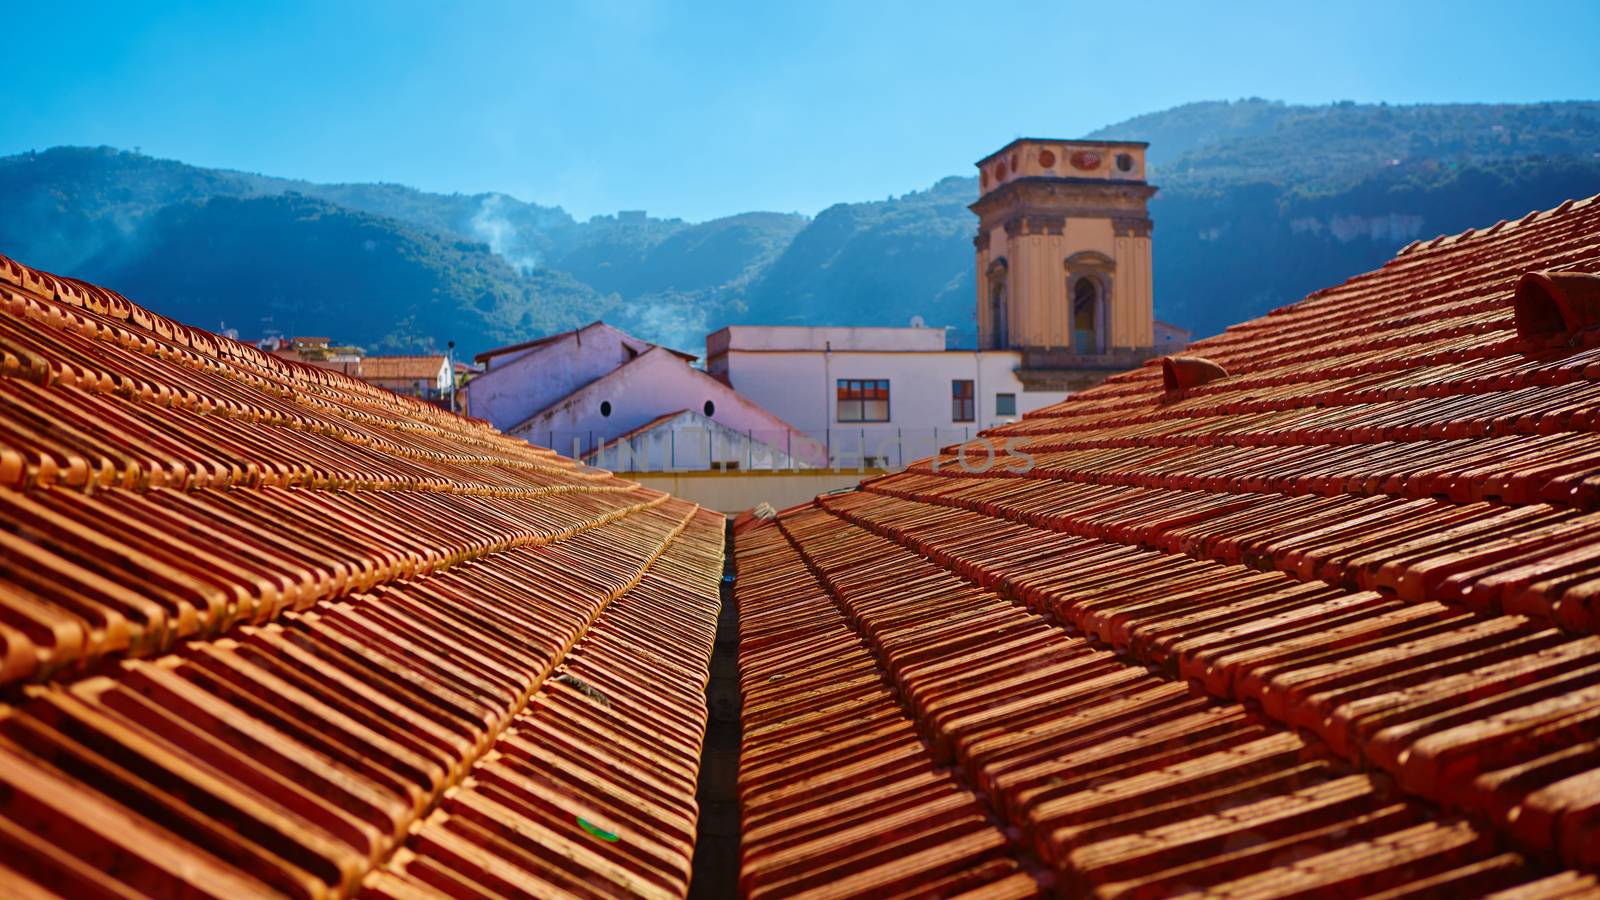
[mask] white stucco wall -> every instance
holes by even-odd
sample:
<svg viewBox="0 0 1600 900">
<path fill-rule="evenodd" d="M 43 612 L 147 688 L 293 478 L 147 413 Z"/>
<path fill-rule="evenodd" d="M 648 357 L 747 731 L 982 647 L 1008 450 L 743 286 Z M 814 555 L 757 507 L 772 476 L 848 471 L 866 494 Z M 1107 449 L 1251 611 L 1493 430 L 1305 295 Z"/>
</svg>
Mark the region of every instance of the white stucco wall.
<svg viewBox="0 0 1600 900">
<path fill-rule="evenodd" d="M 576 445 L 581 453 L 636 429 L 665 414 L 685 409 L 703 414 L 707 400 L 714 404 L 710 418 L 721 426 L 749 435 L 755 440 L 769 444 L 812 465 L 825 464 L 827 458 L 820 445 L 803 435 L 790 434 L 789 424 L 664 348 L 655 348 L 600 379 L 582 387 L 538 415 L 512 426 L 511 433 L 537 444 L 549 446 L 568 456 Z M 602 403 L 610 404 L 610 415 L 603 413 Z"/>
<path fill-rule="evenodd" d="M 508 355 L 509 360 L 491 356 L 488 371 L 476 377 L 464 388 L 472 415 L 487 420 L 502 431 L 512 429 L 529 417 L 615 369 L 631 358 L 625 347 L 644 353 L 651 346 L 604 324 L 598 324 L 563 336 L 545 345 Z"/>
<path fill-rule="evenodd" d="M 1066 392 L 1025 392 L 1014 371 L 1020 363 L 1020 354 L 1009 351 L 880 352 L 740 351 L 735 349 L 725 352 L 727 376 L 733 388 L 831 448 L 835 463 L 853 463 L 862 453 L 892 467 L 932 454 L 936 448 L 961 440 L 983 429 L 1064 400 Z M 890 383 L 890 418 L 884 423 L 840 422 L 837 417 L 836 386 L 838 379 L 887 379 Z M 953 419 L 952 380 L 969 379 L 975 382 L 976 422 L 958 422 Z M 1000 416 L 996 411 L 996 394 L 1010 393 L 1016 397 L 1016 416 Z"/>
<path fill-rule="evenodd" d="M 694 411 L 685 411 L 637 432 L 610 442 L 584 458 L 590 464 L 622 473 L 652 472 L 757 471 L 768 472 L 812 468 L 810 464 L 786 454 L 783 447 L 764 442 L 747 432 L 734 429 Z"/>
<path fill-rule="evenodd" d="M 818 326 L 729 326 L 707 336 L 707 358 L 729 350 L 807 350 L 862 351 L 943 351 L 946 346 L 945 330 L 941 328 L 915 327 Z"/>
</svg>

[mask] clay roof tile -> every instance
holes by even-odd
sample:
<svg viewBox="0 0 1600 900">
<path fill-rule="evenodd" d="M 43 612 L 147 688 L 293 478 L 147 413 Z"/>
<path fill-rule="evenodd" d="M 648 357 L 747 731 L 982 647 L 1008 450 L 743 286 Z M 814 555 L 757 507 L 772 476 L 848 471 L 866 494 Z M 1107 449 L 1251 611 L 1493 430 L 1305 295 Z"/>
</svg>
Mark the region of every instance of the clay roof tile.
<svg viewBox="0 0 1600 900">
<path fill-rule="evenodd" d="M 1594 788 L 1600 775 L 1600 351 L 1581 338 L 1598 323 L 1590 295 L 1600 270 L 1600 207 L 1594 199 L 1409 246 L 1384 266 L 1191 346 L 1196 360 L 1149 365 L 981 436 L 1013 451 L 985 472 L 960 464 L 955 447 L 851 491 L 738 525 L 739 606 L 754 628 L 740 671 L 775 717 L 769 747 L 752 731 L 747 779 L 783 754 L 777 722 L 826 723 L 827 703 L 781 681 L 807 670 L 773 642 L 788 623 L 829 621 L 838 641 L 863 648 L 922 739 L 1011 830 L 1018 863 L 1043 867 L 1063 894 L 1495 893 L 1526 897 L 1592 893 L 1600 861 Z M 808 810 L 751 792 L 768 831 L 807 833 L 785 876 L 827 872 L 834 863 L 824 830 L 803 831 Z M 845 753 L 847 739 L 820 726 L 806 748 L 817 756 Z M 746 859 L 745 878 L 767 885 L 770 869 Z"/>
<path fill-rule="evenodd" d="M 686 894 L 693 848 L 696 777 L 706 717 L 703 688 L 715 631 L 723 547 L 722 517 L 340 373 L 291 361 L 163 318 L 93 285 L 47 275 L 0 256 L 0 692 L 0 844 L 10 893 L 258 896 L 478 890 Z"/>
</svg>

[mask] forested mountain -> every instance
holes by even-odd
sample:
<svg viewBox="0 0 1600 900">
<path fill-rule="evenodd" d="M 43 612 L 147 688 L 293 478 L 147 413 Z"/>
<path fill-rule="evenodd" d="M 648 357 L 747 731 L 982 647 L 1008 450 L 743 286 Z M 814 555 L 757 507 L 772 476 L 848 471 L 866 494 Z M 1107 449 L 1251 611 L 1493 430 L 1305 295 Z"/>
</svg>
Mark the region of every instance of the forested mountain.
<svg viewBox="0 0 1600 900">
<path fill-rule="evenodd" d="M 1204 336 L 1383 263 L 1409 241 L 1483 225 L 1600 192 L 1600 103 L 1396 107 L 1350 104 L 1311 107 L 1247 100 L 1189 104 L 1099 130 L 1088 137 L 1150 141 L 1150 180 L 1161 188 L 1153 201 L 1156 315 Z M 902 325 L 912 313 L 949 327 L 969 346 L 974 337 L 975 278 L 971 242 L 977 220 L 966 208 L 978 191 L 976 177 L 961 177 L 894 200 L 833 206 L 819 215 L 747 294 L 749 321 L 805 321 Z"/>
<path fill-rule="evenodd" d="M 563 273 L 547 270 L 519 272 L 481 243 L 443 237 L 415 227 L 294 193 L 244 198 L 216 196 L 204 201 L 172 204 L 152 212 L 129 241 L 105 244 L 101 252 L 77 268 L 135 298 L 159 297 L 162 313 L 214 329 L 232 328 L 248 338 L 269 331 L 357 340 L 371 351 L 438 349 L 453 335 L 474 335 L 496 342 L 564 328 L 608 312 L 610 300 Z"/>
<path fill-rule="evenodd" d="M 32 264 L 106 283 L 164 312 L 213 328 L 223 323 L 250 338 L 272 331 L 313 332 L 380 350 L 436 346 L 452 338 L 468 353 L 603 317 L 649 338 L 698 352 L 705 332 L 729 323 L 904 325 L 915 314 L 970 343 L 973 328 L 972 213 L 976 179 L 957 175 L 898 198 L 832 206 L 813 217 L 756 211 L 697 224 L 625 213 L 578 222 L 564 211 L 499 194 L 441 195 L 392 184 L 320 184 L 195 166 L 107 148 L 60 148 L 0 158 L 0 251 Z M 1313 107 L 1247 100 L 1190 104 L 1111 125 L 1089 136 L 1151 142 L 1157 315 L 1203 335 L 1380 264 L 1404 244 L 1600 192 L 1600 103 L 1397 106 L 1342 103 Z"/>
</svg>

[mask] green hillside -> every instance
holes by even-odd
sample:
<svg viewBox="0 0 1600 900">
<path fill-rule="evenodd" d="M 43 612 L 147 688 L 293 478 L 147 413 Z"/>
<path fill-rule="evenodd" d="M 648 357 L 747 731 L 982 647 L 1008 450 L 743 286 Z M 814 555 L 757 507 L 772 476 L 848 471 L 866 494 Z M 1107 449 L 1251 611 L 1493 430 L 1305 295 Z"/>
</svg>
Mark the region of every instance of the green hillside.
<svg viewBox="0 0 1600 900">
<path fill-rule="evenodd" d="M 291 335 L 316 334 L 385 351 L 440 349 L 446 340 L 462 339 L 464 348 L 517 340 L 528 334 L 570 328 L 604 313 L 612 301 L 560 272 L 519 273 L 485 245 L 441 237 L 401 223 L 295 194 L 246 198 L 217 196 L 204 201 L 172 204 L 150 214 L 133 240 L 110 245 L 74 270 L 136 298 L 158 298 L 157 309 L 176 318 L 215 329 L 231 328 L 248 337 L 276 331 Z"/>
<path fill-rule="evenodd" d="M 757 211 L 696 224 L 635 214 L 575 220 L 563 210 L 499 194 L 441 195 L 392 184 L 322 184 L 187 165 L 108 148 L 60 148 L 0 158 L 0 251 L 29 263 L 101 281 L 169 314 L 259 337 L 270 331 L 311 331 L 376 349 L 426 346 L 453 339 L 469 353 L 602 316 L 645 337 L 699 352 L 704 333 L 728 323 L 904 325 L 918 315 L 970 347 L 974 332 L 972 250 L 976 180 L 962 173 L 898 198 L 831 206 L 813 218 Z M 1600 103 L 1296 106 L 1256 99 L 1195 103 L 1132 118 L 1089 135 L 1151 142 L 1157 316 L 1204 335 L 1381 264 L 1404 244 L 1600 192 Z"/>
<path fill-rule="evenodd" d="M 1348 104 L 1308 107 L 1251 100 L 1191 104 L 1103 128 L 1088 137 L 1151 141 L 1152 181 L 1161 188 L 1153 202 L 1156 315 L 1204 336 L 1383 263 L 1409 241 L 1462 230 L 1600 192 L 1600 103 L 1584 102 L 1521 105 L 1444 105 L 1401 107 Z M 972 247 L 977 219 L 964 208 L 978 193 L 976 177 L 946 179 L 930 190 L 887 201 L 835 206 L 821 213 L 751 289 L 742 320 L 901 325 L 918 313 L 933 325 L 947 325 L 965 347 L 975 341 Z"/>
<path fill-rule="evenodd" d="M 739 321 L 776 324 L 907 324 L 912 316 L 923 315 L 931 325 L 957 325 L 970 320 L 975 293 L 971 243 L 977 220 L 966 208 L 976 197 L 976 178 L 950 177 L 929 189 L 887 201 L 836 205 L 821 212 L 753 282 L 740 298 Z"/>
</svg>

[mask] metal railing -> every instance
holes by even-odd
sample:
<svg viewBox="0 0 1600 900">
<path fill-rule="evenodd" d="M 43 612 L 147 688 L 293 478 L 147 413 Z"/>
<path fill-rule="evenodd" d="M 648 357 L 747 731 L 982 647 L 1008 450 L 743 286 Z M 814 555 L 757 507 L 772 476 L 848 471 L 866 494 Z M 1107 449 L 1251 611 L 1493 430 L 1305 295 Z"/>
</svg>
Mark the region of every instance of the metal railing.
<svg viewBox="0 0 1600 900">
<path fill-rule="evenodd" d="M 599 432 L 553 430 L 532 435 L 535 440 L 565 456 L 618 472 L 715 471 L 781 471 L 806 470 L 863 471 L 871 469 L 899 469 L 912 462 L 937 454 L 940 449 L 974 440 L 981 429 L 977 424 L 915 429 L 878 425 L 863 427 L 840 426 L 816 430 L 754 430 L 738 431 L 687 426 L 655 430 L 632 438 L 612 439 Z M 985 452 L 980 448 L 974 456 L 980 462 Z"/>
</svg>

